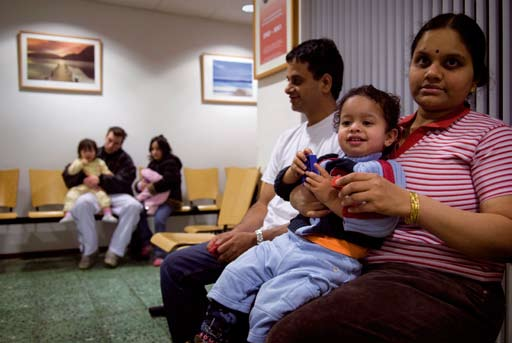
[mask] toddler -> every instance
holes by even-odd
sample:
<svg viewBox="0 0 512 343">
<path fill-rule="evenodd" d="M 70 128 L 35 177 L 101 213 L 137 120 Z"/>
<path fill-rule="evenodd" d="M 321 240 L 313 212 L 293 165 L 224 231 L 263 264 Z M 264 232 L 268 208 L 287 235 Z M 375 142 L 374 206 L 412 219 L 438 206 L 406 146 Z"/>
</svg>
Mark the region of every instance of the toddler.
<svg viewBox="0 0 512 343">
<path fill-rule="evenodd" d="M 95 142 L 90 139 L 84 139 L 79 142 L 78 149 L 78 158 L 71 163 L 68 168 L 68 173 L 71 175 L 75 175 L 82 171 L 88 176 L 91 175 L 99 176 L 103 174 L 106 175 L 112 175 L 112 172 L 108 168 L 104 161 L 96 157 L 98 148 Z M 95 194 L 104 214 L 102 218 L 104 222 L 116 223 L 117 219 L 112 214 L 110 197 L 100 188 L 91 188 L 84 184 L 83 184 L 70 188 L 66 195 L 64 203 L 64 209 L 65 215 L 60 221 L 60 223 L 64 223 L 74 221 L 70 211 L 79 196 L 90 191 Z"/>
</svg>

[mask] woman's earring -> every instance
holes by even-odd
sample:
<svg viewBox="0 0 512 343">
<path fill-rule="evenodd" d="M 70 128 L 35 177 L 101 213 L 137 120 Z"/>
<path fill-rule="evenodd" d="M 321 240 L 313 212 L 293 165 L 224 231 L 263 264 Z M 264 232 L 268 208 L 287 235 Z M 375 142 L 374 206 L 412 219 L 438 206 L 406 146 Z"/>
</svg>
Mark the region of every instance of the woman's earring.
<svg viewBox="0 0 512 343">
<path fill-rule="evenodd" d="M 473 85 L 470 91 L 470 94 L 474 94 L 476 91 L 476 87 L 477 89 L 476 85 Z"/>
</svg>

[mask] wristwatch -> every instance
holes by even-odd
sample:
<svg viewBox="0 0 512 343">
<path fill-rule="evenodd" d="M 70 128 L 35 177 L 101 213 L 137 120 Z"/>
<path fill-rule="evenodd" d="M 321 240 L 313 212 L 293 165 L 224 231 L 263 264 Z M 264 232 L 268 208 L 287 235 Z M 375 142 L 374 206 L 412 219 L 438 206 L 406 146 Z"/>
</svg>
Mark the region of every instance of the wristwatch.
<svg viewBox="0 0 512 343">
<path fill-rule="evenodd" d="M 258 246 L 260 244 L 264 241 L 263 234 L 263 230 L 261 229 L 259 229 L 255 231 L 256 236 L 256 240 Z"/>
</svg>

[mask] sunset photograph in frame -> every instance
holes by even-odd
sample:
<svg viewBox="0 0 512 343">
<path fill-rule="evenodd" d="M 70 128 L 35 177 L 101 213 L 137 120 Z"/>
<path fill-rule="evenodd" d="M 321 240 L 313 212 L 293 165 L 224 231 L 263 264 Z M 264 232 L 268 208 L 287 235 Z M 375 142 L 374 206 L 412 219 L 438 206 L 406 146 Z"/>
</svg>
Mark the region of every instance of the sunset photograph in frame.
<svg viewBox="0 0 512 343">
<path fill-rule="evenodd" d="M 18 52 L 19 84 L 20 90 L 53 91 L 98 94 L 102 94 L 102 44 L 99 39 L 20 31 L 18 35 Z"/>
</svg>

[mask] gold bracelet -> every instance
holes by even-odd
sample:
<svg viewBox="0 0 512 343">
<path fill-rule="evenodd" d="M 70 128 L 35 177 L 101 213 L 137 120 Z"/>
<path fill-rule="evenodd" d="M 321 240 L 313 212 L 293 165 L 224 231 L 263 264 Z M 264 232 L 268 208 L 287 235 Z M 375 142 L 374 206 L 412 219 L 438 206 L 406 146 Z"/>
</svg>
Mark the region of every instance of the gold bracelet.
<svg viewBox="0 0 512 343">
<path fill-rule="evenodd" d="M 410 199 L 410 212 L 409 216 L 404 218 L 405 223 L 410 225 L 411 224 L 416 224 L 418 220 L 419 214 L 419 206 L 420 208 L 419 201 L 419 197 L 417 193 L 415 192 L 410 191 L 409 193 Z"/>
</svg>

